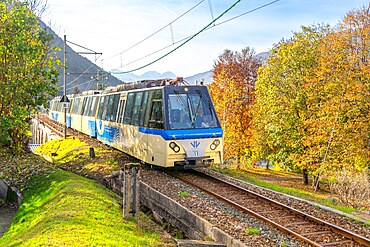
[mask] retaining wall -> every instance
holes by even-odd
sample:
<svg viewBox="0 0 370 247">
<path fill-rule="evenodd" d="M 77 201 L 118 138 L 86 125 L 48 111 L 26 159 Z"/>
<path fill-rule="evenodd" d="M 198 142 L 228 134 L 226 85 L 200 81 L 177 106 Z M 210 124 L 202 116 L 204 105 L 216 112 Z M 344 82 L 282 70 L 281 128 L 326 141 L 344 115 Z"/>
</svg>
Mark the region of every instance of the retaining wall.
<svg viewBox="0 0 370 247">
<path fill-rule="evenodd" d="M 19 207 L 20 203 L 21 205 L 22 199 L 22 195 L 18 189 L 14 187 L 9 187 L 1 178 L 0 180 L 0 199 L 5 200 L 12 203 L 17 203 Z"/>
<path fill-rule="evenodd" d="M 221 243 L 227 246 L 240 247 L 245 246 L 245 245 L 220 229 L 212 225 L 211 223 L 196 215 L 175 201 L 163 194 L 155 190 L 143 182 L 140 182 L 140 204 L 149 208 L 174 226 L 183 231 L 187 237 L 198 240 L 201 240 L 210 237 L 218 243 Z"/>
</svg>

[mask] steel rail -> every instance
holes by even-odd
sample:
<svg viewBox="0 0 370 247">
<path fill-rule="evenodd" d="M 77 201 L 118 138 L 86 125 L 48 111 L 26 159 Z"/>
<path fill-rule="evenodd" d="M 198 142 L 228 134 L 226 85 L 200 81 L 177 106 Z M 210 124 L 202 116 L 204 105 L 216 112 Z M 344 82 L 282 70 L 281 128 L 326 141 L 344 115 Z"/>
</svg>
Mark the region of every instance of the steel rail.
<svg viewBox="0 0 370 247">
<path fill-rule="evenodd" d="M 46 124 L 48 128 L 49 128 L 56 134 L 61 137 L 63 137 L 63 133 L 62 126 L 61 126 L 56 122 L 53 120 L 48 119 L 50 118 L 43 116 L 45 115 L 37 115 L 39 116 L 35 116 L 35 120 L 36 119 L 41 123 Z"/>
<path fill-rule="evenodd" d="M 261 200 L 270 205 L 281 209 L 285 211 L 288 211 L 296 217 L 306 221 L 323 227 L 328 229 L 332 232 L 340 235 L 345 237 L 350 240 L 365 246 L 370 246 L 370 239 L 367 238 L 330 223 L 288 206 L 242 187 L 198 171 L 193 171 L 193 174 L 222 183 L 247 193 L 256 199 Z M 180 176 L 173 173 L 169 174 L 185 182 L 186 183 L 198 188 L 215 197 L 226 202 L 231 205 L 270 224 L 279 229 L 293 235 L 299 239 L 314 246 L 326 246 L 337 243 L 320 243 L 313 241 L 306 237 L 311 235 L 307 233 L 300 234 L 264 216 L 259 213 L 254 211 L 231 200 L 217 193 L 210 190 L 185 179 Z M 328 232 L 316 232 L 311 234 L 313 235 L 319 233 L 323 234 Z M 347 242 L 349 240 L 344 240 L 339 243 Z M 293 224 L 288 224 L 285 226 L 292 225 Z"/>
</svg>

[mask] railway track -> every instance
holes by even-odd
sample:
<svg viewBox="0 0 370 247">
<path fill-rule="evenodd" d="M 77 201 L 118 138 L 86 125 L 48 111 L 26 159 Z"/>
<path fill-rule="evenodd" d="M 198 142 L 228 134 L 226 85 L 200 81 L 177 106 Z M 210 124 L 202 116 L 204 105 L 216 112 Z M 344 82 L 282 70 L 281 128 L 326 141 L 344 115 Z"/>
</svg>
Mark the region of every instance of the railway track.
<svg viewBox="0 0 370 247">
<path fill-rule="evenodd" d="M 219 199 L 226 202 L 242 211 L 262 220 L 281 230 L 286 232 L 313 246 L 370 246 L 370 240 L 364 237 L 322 220 L 290 207 L 261 195 L 238 186 L 203 173 L 196 171 L 176 171 L 169 174 L 214 196 Z"/>
<path fill-rule="evenodd" d="M 93 138 L 83 133 L 77 131 L 71 128 L 67 128 L 67 136 L 74 136 L 94 147 L 99 147 L 103 149 L 107 149 L 116 150 L 123 154 L 125 154 L 124 153 L 120 151 L 102 143 L 96 140 L 96 138 Z M 64 136 L 64 125 L 60 123 L 50 119 L 47 115 L 43 114 L 39 114 L 34 116 L 39 122 L 44 124 L 49 128 L 55 133 L 61 137 L 63 138 Z M 130 156 L 130 161 L 132 158 L 132 162 L 138 162 L 138 160 Z"/>
<path fill-rule="evenodd" d="M 34 115 L 34 118 L 38 120 L 40 122 L 47 125 L 47 127 L 53 131 L 56 134 L 61 137 L 65 136 L 63 132 L 64 128 L 63 124 L 61 124 L 48 118 L 48 116 L 44 114 L 36 114 L 38 115 Z"/>
<path fill-rule="evenodd" d="M 299 239 L 313 246 L 370 246 L 370 240 L 362 236 L 339 227 L 324 221 L 276 201 L 272 200 L 257 193 L 248 190 L 197 171 L 189 170 L 191 171 L 171 172 L 170 174 L 185 182 L 202 190 L 226 202 L 235 207 L 268 223 L 281 230 L 293 235 Z M 63 125 L 49 119 L 47 116 L 39 115 L 38 119 L 63 137 Z M 89 142 L 92 138 L 87 138 Z M 70 129 L 67 130 L 74 132 Z M 71 133 L 74 135 L 77 133 Z"/>
</svg>

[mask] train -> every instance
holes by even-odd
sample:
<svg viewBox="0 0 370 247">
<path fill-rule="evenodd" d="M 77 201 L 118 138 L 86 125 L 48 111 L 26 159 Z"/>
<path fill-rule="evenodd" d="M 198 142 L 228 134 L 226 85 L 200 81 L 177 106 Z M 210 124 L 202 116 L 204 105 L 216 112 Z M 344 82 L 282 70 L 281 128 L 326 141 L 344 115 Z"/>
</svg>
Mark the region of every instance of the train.
<svg viewBox="0 0 370 247">
<path fill-rule="evenodd" d="M 176 79 L 146 80 L 109 87 L 101 91 L 88 91 L 75 95 L 68 95 L 70 102 L 69 106 L 63 105 L 61 96 L 53 98 L 50 102 L 48 115 L 53 120 L 63 124 L 66 120 L 67 127 L 74 129 L 132 156 L 147 164 L 162 167 L 181 167 L 187 169 L 199 167 L 206 167 L 213 164 L 221 164 L 223 160 L 223 132 L 206 85 L 187 85 L 181 77 Z"/>
</svg>

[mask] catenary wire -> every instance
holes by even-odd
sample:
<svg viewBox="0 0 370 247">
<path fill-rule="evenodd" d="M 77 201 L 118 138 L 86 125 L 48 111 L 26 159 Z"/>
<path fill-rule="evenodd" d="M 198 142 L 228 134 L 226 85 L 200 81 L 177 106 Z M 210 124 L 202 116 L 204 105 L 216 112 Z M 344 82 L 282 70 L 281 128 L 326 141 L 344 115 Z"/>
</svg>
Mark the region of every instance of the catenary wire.
<svg viewBox="0 0 370 247">
<path fill-rule="evenodd" d="M 206 31 L 235 19 L 236 19 L 247 14 L 251 13 L 263 8 L 280 1 L 281 0 L 275 0 L 270 2 L 253 9 L 245 12 L 241 14 L 228 19 L 222 22 L 212 25 L 212 23 L 208 25 L 207 26 L 203 31 Z M 116 69 L 114 69 L 109 73 L 114 74 L 122 74 L 131 72 L 133 71 L 117 72 L 113 71 L 123 67 L 131 64 L 146 58 L 157 53 L 166 49 L 183 41 L 189 39 L 195 35 L 191 35 L 184 38 L 170 45 L 164 47 L 147 55 L 130 62 Z M 148 66 L 165 57 L 167 55 L 165 55 L 153 62 L 144 67 Z M 214 19 L 213 23 L 220 18 L 220 16 L 215 20 Z M 87 83 L 83 83 L 75 86 L 79 86 L 85 84 Z M 175 50 L 181 47 L 182 46 L 175 48 L 171 53 Z M 135 69 L 135 71 L 141 69 L 140 67 L 139 69 Z M 184 44 L 186 43 L 185 41 Z M 92 81 L 87 81 L 90 82 Z"/>
<path fill-rule="evenodd" d="M 182 14 L 166 25 L 156 31 L 142 40 L 138 42 L 121 52 L 117 54 L 111 56 L 107 58 L 101 60 L 107 60 L 123 54 L 140 44 L 152 37 L 156 34 L 158 33 L 169 26 L 170 26 L 175 22 L 194 9 L 200 5 L 200 4 L 205 1 L 203 0 L 199 2 L 191 8 Z"/>
<path fill-rule="evenodd" d="M 215 27 L 223 24 L 240 17 L 258 10 L 280 1 L 281 0 L 275 0 L 248 11 L 219 23 L 215 24 L 215 20 L 216 21 L 228 11 L 231 9 L 229 9 L 223 13 L 215 19 L 209 24 L 207 26 L 197 33 L 193 35 L 191 35 L 171 44 L 151 53 L 135 60 L 130 62 L 110 71 L 113 74 L 123 74 L 135 71 L 141 69 L 150 65 L 162 59 L 176 50 L 192 39 L 200 33 L 211 29 Z M 131 70 L 127 71 L 114 71 L 123 67 L 139 61 L 157 53 L 183 41 L 186 40 L 185 42 L 161 57 L 147 64 L 136 69 Z M 232 7 L 236 5 L 239 1 L 237 1 Z"/>
</svg>

